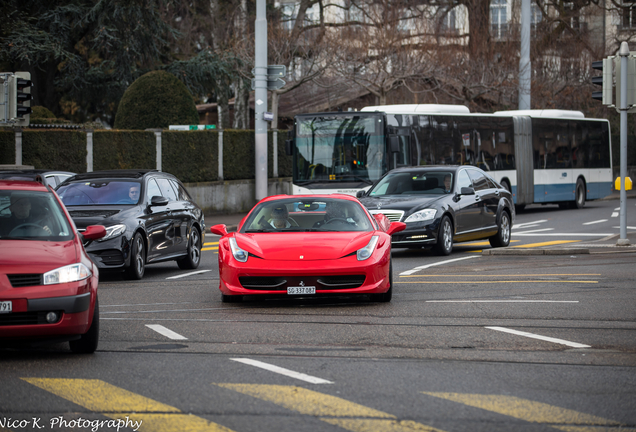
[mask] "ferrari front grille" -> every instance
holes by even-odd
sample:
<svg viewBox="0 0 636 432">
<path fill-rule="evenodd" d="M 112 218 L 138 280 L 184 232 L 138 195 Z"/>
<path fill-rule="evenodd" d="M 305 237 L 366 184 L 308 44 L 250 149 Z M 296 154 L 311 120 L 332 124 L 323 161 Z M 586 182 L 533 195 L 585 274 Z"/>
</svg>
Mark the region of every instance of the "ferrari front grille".
<svg viewBox="0 0 636 432">
<path fill-rule="evenodd" d="M 8 278 L 13 288 L 43 285 L 43 274 L 7 274 Z"/>
<path fill-rule="evenodd" d="M 314 286 L 319 290 L 349 289 L 353 288 L 357 288 L 363 285 L 366 277 L 365 275 L 331 275 L 327 276 L 312 276 L 308 277 L 296 276 L 275 277 L 243 276 L 239 277 L 239 282 L 244 288 L 254 290 L 263 290 L 286 291 L 287 287 L 310 286 Z"/>
</svg>

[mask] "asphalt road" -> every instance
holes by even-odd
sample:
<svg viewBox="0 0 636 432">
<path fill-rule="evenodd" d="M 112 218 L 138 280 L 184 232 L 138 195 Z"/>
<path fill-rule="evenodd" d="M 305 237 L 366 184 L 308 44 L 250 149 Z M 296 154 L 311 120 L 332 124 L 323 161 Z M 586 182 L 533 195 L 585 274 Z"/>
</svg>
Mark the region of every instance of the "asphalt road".
<svg viewBox="0 0 636 432">
<path fill-rule="evenodd" d="M 590 202 L 582 210 L 560 210 L 555 206 L 531 206 L 517 217 L 509 250 L 562 249 L 558 255 L 484 255 L 491 248 L 485 242 L 457 245 L 451 257 L 439 257 L 426 250 L 393 250 L 395 293 L 390 304 L 375 304 L 359 298 L 248 300 L 240 304 L 222 304 L 220 298 L 215 250 L 218 239 L 208 234 L 202 264 L 196 272 L 183 272 L 173 263 L 149 266 L 144 281 L 127 282 L 118 275 L 102 275 L 100 284 L 101 338 L 97 354 L 73 355 L 62 345 L 30 350 L 0 350 L 0 431 L 45 430 L 73 431 L 90 430 L 130 430 L 161 431 L 450 431 L 581 431 L 636 430 L 636 293 L 634 286 L 636 247 L 614 247 L 618 232 L 617 201 Z M 636 232 L 635 200 L 628 200 L 628 226 Z M 568 253 L 573 247 L 585 248 L 589 253 Z"/>
</svg>

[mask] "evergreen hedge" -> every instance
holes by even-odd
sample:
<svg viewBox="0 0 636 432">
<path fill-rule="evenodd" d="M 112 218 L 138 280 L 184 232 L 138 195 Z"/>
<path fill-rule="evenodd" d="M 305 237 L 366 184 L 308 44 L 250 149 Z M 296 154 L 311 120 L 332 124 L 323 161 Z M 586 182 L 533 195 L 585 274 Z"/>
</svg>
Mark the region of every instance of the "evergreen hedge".
<svg viewBox="0 0 636 432">
<path fill-rule="evenodd" d="M 218 181 L 218 130 L 192 131 L 171 131 L 163 130 L 162 135 L 162 170 L 173 174 L 185 183 Z M 86 145 L 87 137 L 85 131 L 55 130 L 23 130 L 23 164 L 40 168 L 62 170 L 82 173 L 86 171 Z M 156 136 L 152 131 L 95 130 L 93 134 L 93 170 L 128 169 L 156 169 Z M 223 134 L 223 173 L 224 180 L 255 179 L 255 138 L 253 130 L 225 130 Z M 0 130 L 0 164 L 15 164 L 15 134 L 13 130 Z M 284 145 L 286 133 L 278 132 L 278 161 L 279 177 L 291 177 L 292 173 L 291 157 L 285 154 Z M 273 177 L 273 157 L 272 132 L 268 134 L 268 177 Z"/>
<path fill-rule="evenodd" d="M 192 96 L 184 83 L 168 72 L 162 71 L 152 71 L 140 77 L 131 84 L 125 92 L 120 101 L 118 106 L 114 125 L 116 129 L 135 130 L 144 130 L 150 128 L 166 128 L 170 125 L 199 124 L 199 116 Z"/>
</svg>

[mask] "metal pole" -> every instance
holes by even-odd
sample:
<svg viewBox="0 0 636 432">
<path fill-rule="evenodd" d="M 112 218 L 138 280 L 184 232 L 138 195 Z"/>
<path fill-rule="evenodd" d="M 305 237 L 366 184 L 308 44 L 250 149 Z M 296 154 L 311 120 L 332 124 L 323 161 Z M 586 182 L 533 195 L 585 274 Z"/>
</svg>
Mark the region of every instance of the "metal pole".
<svg viewBox="0 0 636 432">
<path fill-rule="evenodd" d="M 86 130 L 87 138 L 87 145 L 86 166 L 86 172 L 93 172 L 93 130 Z"/>
<path fill-rule="evenodd" d="M 620 48 L 619 53 L 621 64 L 621 77 L 620 111 L 620 175 L 621 179 L 620 200 L 620 237 L 616 244 L 619 246 L 626 246 L 630 244 L 626 232 L 626 199 L 625 180 L 627 173 L 627 118 L 628 104 L 627 97 L 628 91 L 627 87 L 628 83 L 628 57 L 630 54 L 629 47 L 627 42 L 622 42 Z"/>
<path fill-rule="evenodd" d="M 256 0 L 256 7 L 255 36 L 255 197 L 257 201 L 267 197 L 268 178 L 267 173 L 267 121 L 264 120 L 263 115 L 267 110 L 267 22 L 265 12 L 266 3 L 265 0 Z"/>
<path fill-rule="evenodd" d="M 278 169 L 278 96 L 279 96 L 277 91 L 272 91 L 272 102 L 273 118 L 272 122 L 271 127 L 273 131 L 273 177 L 277 178 L 279 176 Z"/>
<path fill-rule="evenodd" d="M 522 0 L 521 7 L 521 39 L 519 73 L 519 110 L 527 110 L 531 109 L 531 75 L 530 52 L 530 38 L 531 16 L 531 0 Z"/>
<path fill-rule="evenodd" d="M 218 133 L 218 180 L 221 181 L 223 180 L 223 131 L 221 128 Z"/>
<path fill-rule="evenodd" d="M 162 133 L 160 129 L 159 131 L 155 131 L 156 141 L 156 168 L 158 171 L 162 171 Z"/>
<path fill-rule="evenodd" d="M 15 129 L 15 164 L 18 165 L 22 165 L 22 130 L 20 129 Z"/>
</svg>

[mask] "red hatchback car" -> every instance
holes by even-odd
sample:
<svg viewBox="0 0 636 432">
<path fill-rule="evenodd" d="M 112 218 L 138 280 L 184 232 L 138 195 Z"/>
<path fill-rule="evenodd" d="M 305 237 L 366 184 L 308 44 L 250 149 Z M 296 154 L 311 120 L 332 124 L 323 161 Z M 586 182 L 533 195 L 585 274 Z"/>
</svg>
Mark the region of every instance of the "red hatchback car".
<svg viewBox="0 0 636 432">
<path fill-rule="evenodd" d="M 349 195 L 329 195 L 273 196 L 261 200 L 238 226 L 237 232 L 228 234 L 225 225 L 214 225 L 210 232 L 223 236 L 219 242 L 219 255 L 220 287 L 223 302 L 241 301 L 243 295 L 282 295 L 286 296 L 351 295 L 359 294 L 370 295 L 372 301 L 387 302 L 392 298 L 391 235 L 404 229 L 406 224 L 399 222 L 390 223 L 383 214 L 372 217 L 356 198 Z"/>
<path fill-rule="evenodd" d="M 83 242 L 99 239 L 106 234 L 104 226 L 91 226 L 82 235 L 77 232 L 68 213 L 56 194 L 51 188 L 36 182 L 26 181 L 0 181 L 0 346 L 7 346 L 69 341 L 72 352 L 91 353 L 97 349 L 99 330 L 99 313 L 97 293 L 99 271 L 85 252 Z"/>
</svg>

